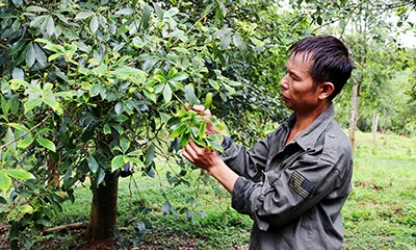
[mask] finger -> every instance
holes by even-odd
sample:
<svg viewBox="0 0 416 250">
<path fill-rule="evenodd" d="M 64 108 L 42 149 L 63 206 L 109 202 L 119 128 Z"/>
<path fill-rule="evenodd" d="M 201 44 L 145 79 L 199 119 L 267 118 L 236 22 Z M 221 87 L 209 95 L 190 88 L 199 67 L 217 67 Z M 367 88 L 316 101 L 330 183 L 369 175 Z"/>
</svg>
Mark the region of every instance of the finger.
<svg viewBox="0 0 416 250">
<path fill-rule="evenodd" d="M 197 144 L 191 139 L 190 139 L 186 147 L 187 147 L 187 151 L 190 156 L 194 159 L 197 159 L 202 157 L 210 153 L 210 150 L 202 147 Z"/>
<path fill-rule="evenodd" d="M 202 112 L 204 112 L 204 106 L 202 105 L 194 105 L 192 108 L 193 110 L 199 113 Z"/>
<path fill-rule="evenodd" d="M 189 103 L 185 103 L 184 106 L 186 110 L 190 110 L 190 104 Z"/>
<path fill-rule="evenodd" d="M 193 162 L 192 150 L 190 149 L 190 145 L 189 147 L 188 145 L 184 147 L 182 151 L 182 156 L 184 157 L 191 162 Z"/>
</svg>

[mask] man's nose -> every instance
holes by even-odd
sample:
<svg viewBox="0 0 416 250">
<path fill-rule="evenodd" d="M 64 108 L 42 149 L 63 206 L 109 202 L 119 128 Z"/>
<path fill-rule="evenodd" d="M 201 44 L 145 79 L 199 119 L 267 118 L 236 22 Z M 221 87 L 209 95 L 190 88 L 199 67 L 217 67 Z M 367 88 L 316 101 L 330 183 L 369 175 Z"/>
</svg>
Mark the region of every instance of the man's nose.
<svg viewBox="0 0 416 250">
<path fill-rule="evenodd" d="M 287 74 L 281 79 L 280 83 L 280 87 L 281 85 L 282 89 L 286 89 L 288 88 L 288 84 L 287 80 L 288 74 Z"/>
</svg>

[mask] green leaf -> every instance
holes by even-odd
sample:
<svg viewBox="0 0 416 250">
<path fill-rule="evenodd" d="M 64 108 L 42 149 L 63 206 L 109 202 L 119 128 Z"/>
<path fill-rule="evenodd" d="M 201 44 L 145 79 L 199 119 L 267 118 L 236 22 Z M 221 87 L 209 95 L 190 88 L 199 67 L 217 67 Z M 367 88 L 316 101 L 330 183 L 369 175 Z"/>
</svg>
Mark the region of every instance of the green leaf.
<svg viewBox="0 0 416 250">
<path fill-rule="evenodd" d="M 240 34 L 236 32 L 233 36 L 233 42 L 236 47 L 240 49 L 242 49 L 246 46 L 245 45 Z"/>
<path fill-rule="evenodd" d="M 187 145 L 189 141 L 190 137 L 190 133 L 188 132 L 184 133 L 182 133 L 180 137 L 180 143 L 181 147 L 183 147 Z"/>
<path fill-rule="evenodd" d="M 96 13 L 92 12 L 81 12 L 77 14 L 75 18 L 77 20 L 87 19 L 88 18 L 94 15 Z"/>
<path fill-rule="evenodd" d="M 194 140 L 198 140 L 199 138 L 199 129 L 195 127 L 190 127 L 191 135 Z"/>
<path fill-rule="evenodd" d="M 47 19 L 47 32 L 49 36 L 52 36 L 55 32 L 55 24 L 53 19 L 50 15 Z"/>
<path fill-rule="evenodd" d="M 220 86 L 217 81 L 215 81 L 211 79 L 208 80 L 210 86 L 212 87 L 216 90 L 218 91 L 220 90 Z"/>
<path fill-rule="evenodd" d="M 39 16 L 33 19 L 30 23 L 30 27 L 39 28 L 44 21 L 48 16 L 46 15 L 42 15 L 40 16 Z"/>
<path fill-rule="evenodd" d="M 7 200 L 2 196 L 0 196 L 0 204 L 5 204 L 3 205 L 7 204 Z"/>
<path fill-rule="evenodd" d="M 34 64 L 36 60 L 36 55 L 35 50 L 33 46 L 33 44 L 29 44 L 27 48 L 25 59 L 25 61 L 28 67 L 32 67 Z"/>
<path fill-rule="evenodd" d="M 208 94 L 207 92 L 204 102 L 204 109 L 207 110 L 209 109 L 212 103 L 213 95 L 210 91 Z"/>
<path fill-rule="evenodd" d="M 163 91 L 163 95 L 165 102 L 169 102 L 172 98 L 172 91 L 169 84 L 166 84 L 164 87 Z"/>
<path fill-rule="evenodd" d="M 98 19 L 96 15 L 93 15 L 89 23 L 89 27 L 92 33 L 96 33 L 97 29 L 98 31 L 99 24 Z"/>
<path fill-rule="evenodd" d="M 147 151 L 145 157 L 145 166 L 147 167 L 151 165 L 154 161 L 155 155 L 155 146 L 152 144 Z"/>
<path fill-rule="evenodd" d="M 154 92 L 149 90 L 150 89 L 145 88 L 147 89 L 143 89 L 143 92 L 146 97 L 150 100 L 155 103 L 157 102 L 157 98 Z"/>
<path fill-rule="evenodd" d="M 175 81 L 182 81 L 188 78 L 188 74 L 181 72 L 183 73 L 178 73 L 169 78 L 170 80 Z"/>
<path fill-rule="evenodd" d="M 109 123 L 109 127 L 110 126 L 114 129 L 121 135 L 124 133 L 124 129 L 123 128 L 120 124 L 114 123 Z"/>
<path fill-rule="evenodd" d="M 158 19 L 161 21 L 163 20 L 163 11 L 157 3 L 153 2 L 153 6 L 155 11 L 155 13 Z"/>
<path fill-rule="evenodd" d="M 135 150 L 130 152 L 127 154 L 129 157 L 138 157 L 144 154 L 142 152 L 141 150 Z"/>
<path fill-rule="evenodd" d="M 27 12 L 48 12 L 48 10 L 42 7 L 36 6 L 31 5 L 33 6 L 28 6 L 26 9 Z"/>
<path fill-rule="evenodd" d="M 167 77 L 168 79 L 172 79 L 177 73 L 178 72 L 176 68 L 174 67 L 172 67 L 169 71 Z"/>
<path fill-rule="evenodd" d="M 226 35 L 221 39 L 220 48 L 224 50 L 228 48 L 230 46 L 231 42 L 231 36 L 227 34 L 228 35 Z"/>
<path fill-rule="evenodd" d="M 2 171 L 4 170 L 0 170 L 0 189 L 4 192 L 5 192 L 9 189 L 12 184 L 12 179 L 4 172 Z"/>
<path fill-rule="evenodd" d="M 36 44 L 34 44 L 33 47 L 35 51 L 36 56 L 36 60 L 42 67 L 46 67 L 48 63 L 48 60 L 46 55 L 44 51 Z"/>
<path fill-rule="evenodd" d="M 13 79 L 17 79 L 22 80 L 24 79 L 24 72 L 21 68 L 15 67 L 13 69 L 12 75 Z"/>
<path fill-rule="evenodd" d="M 107 69 L 107 65 L 104 63 L 101 64 L 97 67 L 92 70 L 92 71 L 95 75 L 100 77 L 104 75 L 105 72 L 106 74 Z"/>
<path fill-rule="evenodd" d="M 167 122 L 168 122 L 168 120 L 172 117 L 168 114 L 163 112 L 159 112 L 159 115 L 162 120 L 162 121 Z"/>
<path fill-rule="evenodd" d="M 14 128 L 25 132 L 30 133 L 30 130 L 23 125 L 15 123 L 8 123 L 7 125 Z"/>
<path fill-rule="evenodd" d="M 125 164 L 123 155 L 118 155 L 114 157 L 111 162 L 111 168 L 112 172 L 113 172 L 118 169 L 122 168 L 124 165 Z"/>
<path fill-rule="evenodd" d="M 103 87 L 98 84 L 93 84 L 93 85 L 90 90 L 89 93 L 90 96 L 93 97 L 98 95 L 102 92 L 103 88 Z"/>
<path fill-rule="evenodd" d="M 139 76 L 146 77 L 147 75 L 148 74 L 143 71 L 135 68 L 129 67 L 119 67 L 114 70 L 109 72 L 111 76 L 112 75 L 113 75 L 119 79 L 125 80 L 126 79 L 129 77 L 134 76 Z"/>
<path fill-rule="evenodd" d="M 136 7 L 137 3 L 139 0 L 134 0 L 132 1 L 131 2 L 130 7 L 134 9 Z"/>
<path fill-rule="evenodd" d="M 97 161 L 93 155 L 89 155 L 88 160 L 88 166 L 91 171 L 91 172 L 95 174 L 97 171 L 99 167 L 99 165 Z"/>
<path fill-rule="evenodd" d="M 54 96 L 49 95 L 43 98 L 44 103 L 45 103 L 52 108 L 52 109 L 60 114 L 63 114 L 63 111 L 61 107 L 59 102 L 57 102 Z"/>
<path fill-rule="evenodd" d="M 162 209 L 162 213 L 166 215 L 167 214 L 169 213 L 172 208 L 172 205 L 168 202 L 170 201 L 166 201 L 163 206 Z"/>
<path fill-rule="evenodd" d="M 11 102 L 10 101 L 6 101 L 6 100 L 0 93 L 0 103 L 3 114 L 3 116 L 4 114 L 6 118 L 8 114 L 9 114 L 9 111 L 11 107 L 9 106 L 11 106 Z M 6 120 L 8 119 L 4 119 Z"/>
<path fill-rule="evenodd" d="M 32 206 L 25 204 L 26 205 L 22 205 L 18 207 L 18 209 L 21 213 L 26 214 L 32 214 L 34 210 Z"/>
<path fill-rule="evenodd" d="M 133 15 L 131 14 L 135 13 L 134 9 L 128 8 L 124 8 L 119 10 L 115 13 L 115 16 L 128 15 Z"/>
<path fill-rule="evenodd" d="M 144 4 L 144 11 L 141 21 L 141 25 L 144 29 L 148 29 L 148 28 L 150 24 L 151 10 L 150 6 L 146 4 L 145 6 Z"/>
<path fill-rule="evenodd" d="M 122 150 L 122 151 L 125 155 L 130 147 L 130 141 L 126 139 L 120 139 L 120 146 Z"/>
<path fill-rule="evenodd" d="M 177 8 L 171 8 L 171 9 L 164 13 L 163 17 L 166 18 L 170 18 L 179 13 L 179 9 Z"/>
<path fill-rule="evenodd" d="M 105 170 L 101 168 L 99 168 L 96 175 L 97 180 L 96 181 L 96 187 L 100 187 L 99 186 L 104 180 L 106 174 L 106 170 Z"/>
<path fill-rule="evenodd" d="M 44 101 L 40 98 L 33 98 L 35 99 L 28 100 L 28 101 L 24 103 L 25 114 L 27 113 L 38 106 L 40 106 L 43 102 Z"/>
<path fill-rule="evenodd" d="M 193 139 L 194 142 L 201 147 L 205 148 L 209 146 L 208 145 L 207 142 L 203 139 Z"/>
<path fill-rule="evenodd" d="M 164 72 L 160 69 L 156 69 L 154 73 L 153 78 L 157 81 L 161 83 L 165 83 L 166 81 L 165 75 Z"/>
<path fill-rule="evenodd" d="M 175 29 L 174 31 L 169 33 L 164 36 L 166 38 L 176 38 L 185 39 L 186 37 L 184 36 L 185 32 L 179 29 Z"/>
<path fill-rule="evenodd" d="M 210 120 L 211 122 L 216 129 L 221 130 L 225 128 L 225 125 L 216 118 L 212 116 L 211 115 Z"/>
<path fill-rule="evenodd" d="M 103 130 L 104 134 L 108 135 L 111 134 L 111 129 L 109 125 L 107 124 L 105 124 L 103 128 Z"/>
<path fill-rule="evenodd" d="M 15 143 L 15 136 L 13 132 L 10 128 L 8 128 L 6 134 L 6 136 L 4 138 L 4 142 L 7 144 L 11 143 L 11 144 L 8 148 L 14 151 L 15 151 L 16 147 L 14 141 Z"/>
<path fill-rule="evenodd" d="M 201 139 L 205 137 L 206 135 L 206 127 L 207 123 L 206 120 L 202 120 L 204 121 L 200 124 L 199 131 L 199 139 Z"/>
<path fill-rule="evenodd" d="M 5 173 L 11 177 L 17 179 L 21 179 L 25 180 L 30 179 L 35 179 L 35 176 L 29 172 L 25 170 L 21 169 L 3 169 L 4 173 Z"/>
<path fill-rule="evenodd" d="M 185 97 L 187 101 L 190 105 L 191 107 L 197 104 L 200 104 L 200 102 L 196 96 L 195 94 L 194 87 L 192 84 L 187 84 L 184 89 L 185 91 Z"/>
<path fill-rule="evenodd" d="M 32 136 L 30 135 L 32 134 L 29 134 L 24 137 L 24 138 L 19 140 L 17 145 L 19 149 L 23 149 L 23 150 L 25 149 L 32 144 L 34 140 Z"/>
<path fill-rule="evenodd" d="M 175 138 L 179 136 L 186 130 L 187 126 L 188 125 L 184 124 L 179 123 L 174 125 L 169 129 L 170 134 L 169 137 L 171 138 Z"/>
<path fill-rule="evenodd" d="M 40 145 L 47 149 L 51 150 L 52 152 L 56 152 L 56 148 L 54 143 L 48 139 L 41 137 L 37 137 L 36 140 Z"/>
</svg>

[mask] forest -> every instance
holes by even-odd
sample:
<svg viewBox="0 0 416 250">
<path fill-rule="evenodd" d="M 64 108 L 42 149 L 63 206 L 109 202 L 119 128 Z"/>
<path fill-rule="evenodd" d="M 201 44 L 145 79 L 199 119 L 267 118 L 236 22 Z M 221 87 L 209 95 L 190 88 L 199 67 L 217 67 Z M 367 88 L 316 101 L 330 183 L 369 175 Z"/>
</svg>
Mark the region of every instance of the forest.
<svg viewBox="0 0 416 250">
<path fill-rule="evenodd" d="M 119 182 L 136 177 L 149 177 L 157 182 L 163 173 L 163 179 L 172 190 L 197 186 L 196 181 L 202 179 L 202 185 L 210 186 L 210 178 L 206 173 L 195 178 L 195 168 L 181 156 L 181 149 L 191 138 L 208 147 L 221 151 L 215 137 L 198 138 L 205 133 L 206 124 L 186 108 L 186 103 L 207 105 L 215 116 L 214 123 L 237 142 L 249 146 L 275 128 L 290 112 L 280 98 L 280 79 L 286 74 L 287 50 L 295 41 L 308 36 L 326 34 L 336 36 L 348 46 L 354 65 L 353 74 L 343 91 L 334 101 L 337 120 L 349 137 L 356 155 L 360 153 L 357 134 L 366 133 L 372 136 L 368 143 L 373 151 L 380 147 L 380 136 L 389 135 L 416 138 L 416 2 L 409 0 L 266 1 L 250 0 L 221 1 L 217 0 L 121 1 L 104 0 L 88 1 L 66 0 L 43 1 L 39 0 L 0 0 L 0 225 L 11 249 L 31 248 L 44 239 L 32 236 L 56 226 L 57 219 L 67 204 L 78 204 L 77 188 L 85 187 L 91 192 L 84 238 L 88 241 L 108 239 L 122 231 L 134 236 L 124 238 L 130 246 L 137 245 L 152 223 L 136 214 L 158 213 L 194 218 L 196 213 L 193 192 L 185 194 L 190 202 L 179 208 L 174 206 L 166 193 L 160 193 L 162 207 L 150 209 L 149 198 L 141 200 L 140 210 L 125 216 L 134 218 L 138 224 L 120 226 L 120 202 L 130 202 L 120 198 Z"/>
</svg>

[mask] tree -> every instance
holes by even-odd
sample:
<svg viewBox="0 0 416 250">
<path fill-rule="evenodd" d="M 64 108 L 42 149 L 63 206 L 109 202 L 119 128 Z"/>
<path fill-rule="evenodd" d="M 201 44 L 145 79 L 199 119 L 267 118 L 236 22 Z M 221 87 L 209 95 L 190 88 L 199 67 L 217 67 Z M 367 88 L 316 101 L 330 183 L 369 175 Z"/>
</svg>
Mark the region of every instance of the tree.
<svg viewBox="0 0 416 250">
<path fill-rule="evenodd" d="M 303 8 L 307 9 L 312 22 L 318 25 L 317 31 L 328 27 L 333 32 L 337 32 L 335 26 L 339 27 L 338 30 L 339 36 L 349 45 L 356 68 L 351 79 L 353 85 L 352 89 L 351 110 L 349 121 L 349 136 L 354 149 L 355 143 L 355 132 L 357 125 L 357 121 L 360 116 L 359 107 L 359 103 L 363 100 L 362 93 L 371 99 L 364 100 L 372 103 L 371 107 L 373 108 L 379 104 L 376 100 L 378 98 L 373 91 L 375 89 L 388 89 L 389 82 L 385 81 L 392 78 L 391 69 L 398 69 L 397 65 L 383 63 L 386 67 L 382 69 L 376 69 L 378 74 L 371 74 L 372 70 L 370 67 L 376 66 L 376 60 L 380 60 L 379 56 L 374 57 L 373 48 L 389 49 L 390 53 L 392 51 L 397 52 L 399 43 L 397 37 L 386 35 L 392 32 L 399 34 L 398 28 L 406 26 L 412 27 L 415 25 L 408 18 L 410 13 L 416 8 L 414 1 L 387 1 L 389 2 L 360 0 L 358 1 L 337 1 L 333 2 L 323 1 L 298 1 L 291 4 L 297 8 Z M 382 87 L 373 88 L 373 83 L 383 84 Z M 397 16 L 398 20 L 388 19 L 393 16 Z M 371 88 L 362 88 L 368 86 Z"/>
<path fill-rule="evenodd" d="M 303 33 L 307 24 L 304 19 L 286 21 L 276 13 L 276 7 L 272 2 L 242 1 L 237 2 L 199 1 L 162 2 L 158 4 L 141 1 L 58 1 L 48 2 L 24 0 L 0 2 L 0 11 L 2 42 L 0 47 L 1 95 L 1 164 L 0 180 L 2 190 L 1 201 L 5 206 L 0 212 L 4 221 L 11 223 L 12 248 L 18 249 L 19 239 L 28 249 L 34 242 L 21 232 L 34 228 L 41 230 L 50 225 L 54 215 L 61 209 L 61 203 L 68 199 L 75 203 L 73 191 L 77 183 L 88 183 L 93 193 L 91 213 L 87 236 L 92 240 L 111 237 L 115 226 L 117 210 L 117 186 L 119 177 L 127 177 L 137 170 L 149 176 L 154 176 L 155 157 L 174 158 L 183 171 L 179 173 L 168 172 L 167 176 L 172 185 L 189 184 L 183 177 L 191 169 L 177 153 L 191 136 L 200 139 L 202 144 L 220 150 L 220 146 L 215 144 L 215 138 L 199 138 L 204 132 L 204 124 L 197 115 L 185 109 L 184 102 L 199 103 L 212 93 L 214 110 L 222 117 L 228 117 L 230 130 L 238 131 L 241 126 L 254 127 L 261 121 L 276 120 L 286 114 L 277 98 L 276 83 L 286 59 L 282 54 L 290 43 Z M 10 177 L 5 182 L 3 172 L 16 179 L 12 185 Z M 246 140 L 246 135 L 239 133 L 236 140 Z M 262 133 L 261 129 L 244 129 L 256 133 Z M 175 210 L 167 200 L 168 211 Z"/>
</svg>

